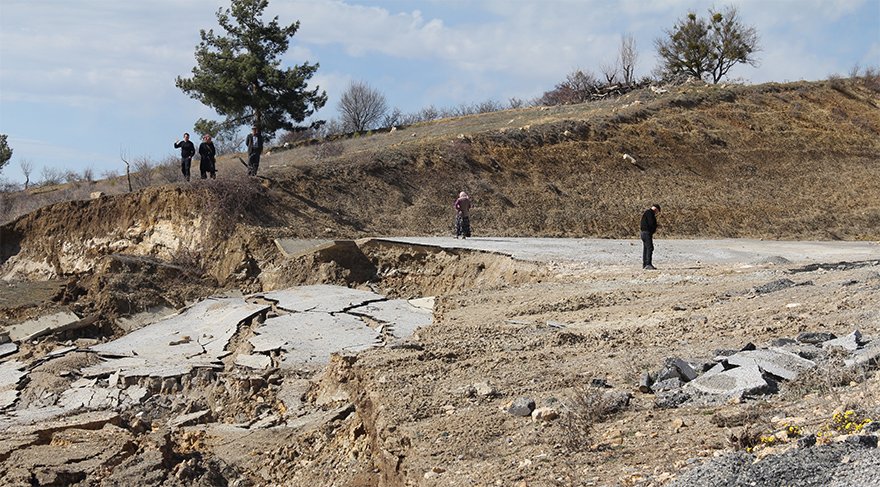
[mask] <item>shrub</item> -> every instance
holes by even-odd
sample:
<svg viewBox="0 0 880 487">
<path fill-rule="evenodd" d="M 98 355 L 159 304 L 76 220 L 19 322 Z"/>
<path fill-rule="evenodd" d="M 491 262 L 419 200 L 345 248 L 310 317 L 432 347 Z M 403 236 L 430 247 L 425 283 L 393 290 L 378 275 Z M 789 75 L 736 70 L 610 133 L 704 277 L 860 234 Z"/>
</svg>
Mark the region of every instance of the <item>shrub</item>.
<svg viewBox="0 0 880 487">
<path fill-rule="evenodd" d="M 593 434 L 595 425 L 605 420 L 619 408 L 617 402 L 608 395 L 601 388 L 590 386 L 581 386 L 576 389 L 573 396 L 565 405 L 567 410 L 562 416 L 563 434 L 562 443 L 571 451 L 577 451 L 589 446 L 593 441 Z"/>
</svg>

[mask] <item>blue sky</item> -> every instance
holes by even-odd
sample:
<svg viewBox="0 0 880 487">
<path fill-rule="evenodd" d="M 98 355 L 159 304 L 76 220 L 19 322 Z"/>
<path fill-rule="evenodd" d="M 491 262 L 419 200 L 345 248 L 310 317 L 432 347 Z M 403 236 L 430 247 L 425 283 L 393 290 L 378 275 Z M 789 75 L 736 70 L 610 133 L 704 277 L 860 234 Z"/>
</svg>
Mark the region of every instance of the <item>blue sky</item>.
<svg viewBox="0 0 880 487">
<path fill-rule="evenodd" d="M 316 116 L 321 119 L 336 119 L 338 97 L 351 80 L 365 81 L 385 94 L 390 105 L 409 113 L 429 105 L 446 107 L 492 99 L 505 103 L 511 98 L 535 99 L 577 68 L 599 73 L 601 64 L 614 62 L 622 34 L 633 34 L 639 54 L 636 75 L 648 75 L 657 65 L 653 42 L 690 10 L 703 14 L 712 6 L 737 5 L 744 23 L 756 27 L 761 40 L 760 67 L 737 66 L 729 73 L 732 78 L 751 83 L 825 79 L 831 74 L 846 75 L 855 65 L 880 67 L 880 0 L 736 0 L 725 2 L 681 0 L 271 0 L 267 15 L 278 15 L 283 23 L 302 22 L 284 61 L 288 63 L 321 63 L 312 83 L 327 91 L 329 102 Z M 31 179 L 38 179 L 42 166 L 79 172 L 90 166 L 98 175 L 107 170 L 123 170 L 119 152 L 159 160 L 176 153 L 171 144 L 199 118 L 216 118 L 213 111 L 186 96 L 174 86 L 175 76 L 191 73 L 200 28 L 217 28 L 215 11 L 229 5 L 228 0 L 0 0 L 0 133 L 7 134 L 15 155 L 0 177 L 23 182 L 19 164 L 23 158 L 35 166 Z"/>
</svg>

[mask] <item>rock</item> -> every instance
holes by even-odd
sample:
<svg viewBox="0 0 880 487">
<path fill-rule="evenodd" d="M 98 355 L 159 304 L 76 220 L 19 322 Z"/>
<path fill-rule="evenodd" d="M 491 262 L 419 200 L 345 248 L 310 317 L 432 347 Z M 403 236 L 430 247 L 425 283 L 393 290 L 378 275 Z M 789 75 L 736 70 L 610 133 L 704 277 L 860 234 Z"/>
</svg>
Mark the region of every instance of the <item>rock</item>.
<svg viewBox="0 0 880 487">
<path fill-rule="evenodd" d="M 603 378 L 592 378 L 591 381 L 590 385 L 593 387 L 598 388 L 611 388 L 612 386 L 608 384 L 607 380 Z"/>
<path fill-rule="evenodd" d="M 674 432 L 677 433 L 679 432 L 681 428 L 685 427 L 686 425 L 685 421 L 681 418 L 675 418 L 671 423 Z"/>
<path fill-rule="evenodd" d="M 29 341 L 35 338 L 58 331 L 64 331 L 77 328 L 82 323 L 80 317 L 71 312 L 62 312 L 44 316 L 30 320 L 11 326 L 7 330 L 12 341 L 21 342 Z"/>
<path fill-rule="evenodd" d="M 271 364 L 271 359 L 269 356 L 261 354 L 243 354 L 236 357 L 235 364 L 241 366 L 260 370 L 267 369 Z"/>
<path fill-rule="evenodd" d="M 484 381 L 479 383 L 474 384 L 473 387 L 475 394 L 479 396 L 488 398 L 497 396 L 498 392 L 496 388 L 491 385 L 488 381 Z"/>
<path fill-rule="evenodd" d="M 629 392 L 621 391 L 608 391 L 603 394 L 603 401 L 607 412 L 612 413 L 624 410 L 628 407 L 632 396 Z"/>
<path fill-rule="evenodd" d="M 873 435 L 849 435 L 845 438 L 844 443 L 862 447 L 873 448 L 878 448 L 878 437 Z"/>
<path fill-rule="evenodd" d="M 797 341 L 793 339 L 789 338 L 777 338 L 773 340 L 772 340 L 770 344 L 771 346 L 776 347 L 780 347 L 791 344 L 797 343 Z"/>
<path fill-rule="evenodd" d="M 819 344 L 826 341 L 831 340 L 836 338 L 835 334 L 828 332 L 802 332 L 795 338 L 798 342 L 810 344 Z"/>
<path fill-rule="evenodd" d="M 97 192 L 91 192 L 90 195 L 90 199 L 98 199 L 104 196 L 104 193 L 100 191 L 95 191 Z"/>
<path fill-rule="evenodd" d="M 559 413 L 554 408 L 548 407 L 542 407 L 534 410 L 531 414 L 533 421 L 551 421 L 559 417 Z"/>
<path fill-rule="evenodd" d="M 507 408 L 507 412 L 515 416 L 526 417 L 531 415 L 533 410 L 535 410 L 536 405 L 534 400 L 526 397 L 519 397 L 511 403 L 511 405 Z"/>
<path fill-rule="evenodd" d="M 800 448 L 807 448 L 815 446 L 817 440 L 816 436 L 811 434 L 803 437 L 799 438 L 796 445 Z"/>
<path fill-rule="evenodd" d="M 795 285 L 793 281 L 789 279 L 783 278 L 754 288 L 754 292 L 757 294 L 765 294 L 774 292 L 782 290 Z"/>
<path fill-rule="evenodd" d="M 830 349 L 835 347 L 842 348 L 849 351 L 854 351 L 858 349 L 862 343 L 862 336 L 859 330 L 854 330 L 852 333 L 846 336 L 823 342 L 822 345 L 823 349 Z"/>
<path fill-rule="evenodd" d="M 18 350 L 18 346 L 14 343 L 5 343 L 0 346 L 0 358 L 16 353 Z"/>
</svg>

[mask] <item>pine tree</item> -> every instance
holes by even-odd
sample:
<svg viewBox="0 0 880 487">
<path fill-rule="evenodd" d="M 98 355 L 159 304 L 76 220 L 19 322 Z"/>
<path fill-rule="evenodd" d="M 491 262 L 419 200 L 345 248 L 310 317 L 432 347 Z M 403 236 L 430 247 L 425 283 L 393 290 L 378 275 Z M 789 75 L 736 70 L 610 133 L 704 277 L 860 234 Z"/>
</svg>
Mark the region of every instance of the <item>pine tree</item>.
<svg viewBox="0 0 880 487">
<path fill-rule="evenodd" d="M 231 0 L 231 9 L 219 9 L 216 14 L 219 23 L 226 35 L 216 35 L 213 30 L 200 30 L 201 41 L 195 50 L 197 64 L 193 69 L 191 78 L 177 77 L 176 86 L 190 96 L 213 108 L 227 119 L 222 123 L 235 127 L 250 124 L 260 127 L 264 135 L 271 138 L 276 130 L 298 130 L 297 125 L 323 107 L 327 100 L 326 93 L 317 87 L 309 91 L 307 84 L 320 65 L 305 63 L 282 69 L 280 57 L 288 50 L 289 42 L 300 26 L 298 21 L 286 27 L 279 25 L 277 16 L 267 23 L 262 23 L 262 13 L 268 5 L 268 0 Z"/>
</svg>

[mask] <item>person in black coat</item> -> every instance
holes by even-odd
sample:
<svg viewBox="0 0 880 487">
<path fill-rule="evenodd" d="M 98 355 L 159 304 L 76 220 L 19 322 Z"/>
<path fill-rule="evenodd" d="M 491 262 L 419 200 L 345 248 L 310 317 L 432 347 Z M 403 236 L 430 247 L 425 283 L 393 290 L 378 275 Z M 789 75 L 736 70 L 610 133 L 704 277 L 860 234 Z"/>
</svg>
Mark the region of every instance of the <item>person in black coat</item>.
<svg viewBox="0 0 880 487">
<path fill-rule="evenodd" d="M 190 171 L 192 158 L 195 154 L 195 145 L 189 140 L 189 136 L 188 132 L 183 134 L 184 139 L 181 143 L 179 140 L 175 141 L 174 148 L 180 148 L 181 152 L 181 170 L 184 177 L 187 181 L 190 181 Z"/>
<path fill-rule="evenodd" d="M 200 145 L 198 150 L 200 157 L 200 169 L 201 179 L 206 179 L 209 172 L 211 179 L 216 179 L 216 148 L 211 140 L 211 136 L 207 134 L 203 136 L 203 141 Z"/>
<path fill-rule="evenodd" d="M 643 243 L 643 269 L 653 270 L 656 269 L 652 264 L 652 256 L 654 248 L 653 243 L 653 234 L 657 231 L 658 225 L 656 217 L 659 215 L 661 210 L 660 205 L 654 204 L 642 214 L 640 225 L 640 237 Z"/>
<path fill-rule="evenodd" d="M 252 133 L 247 135 L 246 140 L 246 145 L 248 149 L 248 175 L 252 176 L 256 176 L 259 167 L 261 152 L 262 154 L 264 139 L 258 127 L 254 126 L 252 129 Z"/>
</svg>

